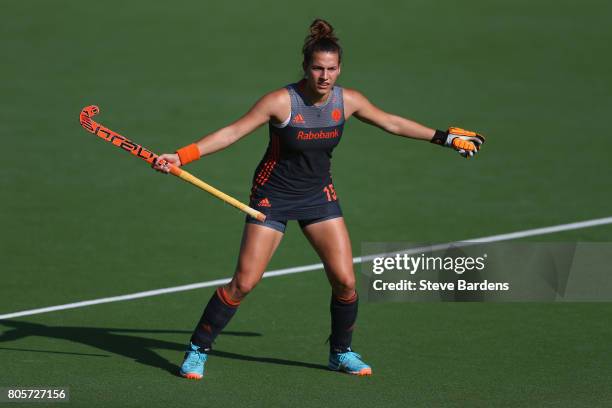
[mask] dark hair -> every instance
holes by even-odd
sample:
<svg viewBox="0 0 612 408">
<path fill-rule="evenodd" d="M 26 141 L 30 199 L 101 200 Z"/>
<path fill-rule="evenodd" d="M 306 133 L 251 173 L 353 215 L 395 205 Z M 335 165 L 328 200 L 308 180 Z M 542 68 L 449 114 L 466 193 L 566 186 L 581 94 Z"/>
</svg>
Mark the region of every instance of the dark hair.
<svg viewBox="0 0 612 408">
<path fill-rule="evenodd" d="M 342 55 L 342 49 L 339 43 L 339 39 L 335 36 L 333 26 L 323 19 L 315 19 L 309 29 L 309 34 L 305 39 L 304 45 L 302 50 L 304 58 L 303 63 L 304 66 L 308 66 L 311 62 L 314 53 L 320 51 L 337 53 L 339 62 L 341 61 Z"/>
</svg>

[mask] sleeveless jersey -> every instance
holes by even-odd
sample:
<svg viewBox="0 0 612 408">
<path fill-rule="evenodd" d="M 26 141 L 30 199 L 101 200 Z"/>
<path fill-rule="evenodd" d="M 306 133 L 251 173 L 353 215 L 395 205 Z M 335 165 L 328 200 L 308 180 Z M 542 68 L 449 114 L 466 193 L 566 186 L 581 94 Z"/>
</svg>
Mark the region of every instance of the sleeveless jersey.
<svg viewBox="0 0 612 408">
<path fill-rule="evenodd" d="M 339 209 L 331 175 L 331 165 L 332 151 L 338 144 L 342 135 L 344 124 L 344 112 L 342 88 L 335 85 L 323 105 L 317 106 L 308 103 L 300 90 L 303 82 L 287 85 L 291 103 L 291 115 L 284 124 L 269 123 L 269 132 L 270 140 L 265 154 L 255 171 L 250 202 L 252 207 L 275 219 L 308 219 L 328 216 L 335 209 Z"/>
</svg>

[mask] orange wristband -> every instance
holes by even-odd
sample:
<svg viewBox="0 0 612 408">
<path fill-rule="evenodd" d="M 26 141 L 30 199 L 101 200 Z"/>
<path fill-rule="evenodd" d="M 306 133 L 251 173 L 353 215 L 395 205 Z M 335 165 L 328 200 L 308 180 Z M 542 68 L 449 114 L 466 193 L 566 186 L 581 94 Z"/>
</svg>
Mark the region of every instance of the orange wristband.
<svg viewBox="0 0 612 408">
<path fill-rule="evenodd" d="M 181 165 L 185 165 L 196 160 L 200 159 L 200 153 L 197 145 L 194 143 L 187 146 L 180 148 L 176 152 L 179 156 L 181 163 Z"/>
</svg>

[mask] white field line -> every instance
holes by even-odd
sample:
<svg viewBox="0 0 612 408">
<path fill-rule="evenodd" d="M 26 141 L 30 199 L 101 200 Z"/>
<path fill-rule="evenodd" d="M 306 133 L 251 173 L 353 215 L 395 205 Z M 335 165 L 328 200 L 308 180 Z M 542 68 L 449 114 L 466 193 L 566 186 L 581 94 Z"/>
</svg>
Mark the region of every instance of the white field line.
<svg viewBox="0 0 612 408">
<path fill-rule="evenodd" d="M 229 282 L 230 278 L 215 280 L 152 290 L 123 295 L 90 300 L 16 312 L 0 315 L 0 320 L 12 318 L 77 308 L 88 306 L 142 298 L 221 285 Z M 417 253 L 424 250 L 433 251 L 452 246 L 465 246 L 483 243 L 488 243 L 504 241 L 559 232 L 612 224 L 612 217 L 602 218 L 547 227 L 539 228 L 465 240 L 406 250 L 402 253 Z M 313 264 L 270 271 L 264 273 L 263 278 L 267 278 L 324 269 L 322 263 Z M 390 255 L 385 253 L 353 258 L 354 264 L 359 264 L 377 257 Z"/>
</svg>

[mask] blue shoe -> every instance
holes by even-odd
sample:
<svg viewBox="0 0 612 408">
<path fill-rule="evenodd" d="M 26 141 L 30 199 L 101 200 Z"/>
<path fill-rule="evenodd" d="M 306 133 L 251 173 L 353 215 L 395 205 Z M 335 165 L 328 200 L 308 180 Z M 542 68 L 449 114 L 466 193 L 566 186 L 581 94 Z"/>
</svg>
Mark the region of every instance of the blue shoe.
<svg viewBox="0 0 612 408">
<path fill-rule="evenodd" d="M 362 360 L 360 355 L 354 352 L 349 347 L 348 351 L 339 353 L 335 352 L 330 352 L 328 368 L 335 371 L 342 371 L 353 375 L 364 376 L 368 376 L 372 375 L 372 368 Z"/>
<path fill-rule="evenodd" d="M 192 343 L 190 343 L 185 354 L 184 360 L 181 366 L 180 371 L 180 375 L 185 378 L 190 379 L 195 379 L 199 380 L 203 377 L 205 368 L 204 366 L 208 356 L 208 354 Z"/>
</svg>

